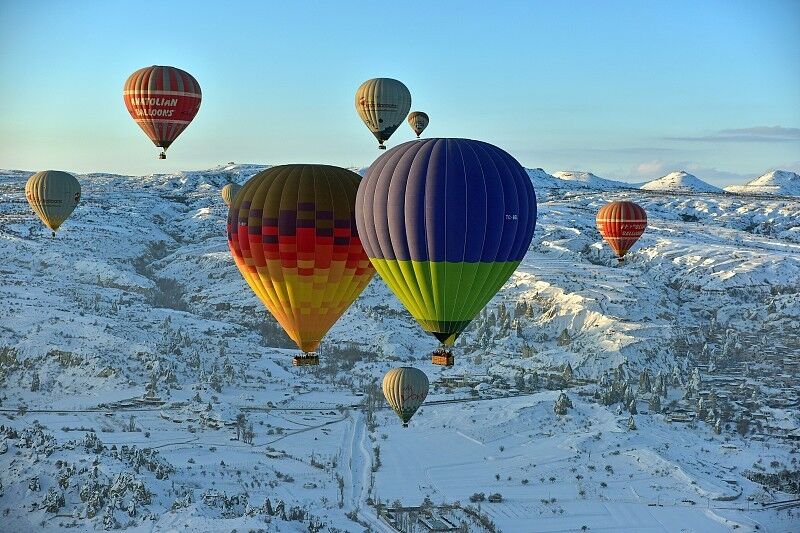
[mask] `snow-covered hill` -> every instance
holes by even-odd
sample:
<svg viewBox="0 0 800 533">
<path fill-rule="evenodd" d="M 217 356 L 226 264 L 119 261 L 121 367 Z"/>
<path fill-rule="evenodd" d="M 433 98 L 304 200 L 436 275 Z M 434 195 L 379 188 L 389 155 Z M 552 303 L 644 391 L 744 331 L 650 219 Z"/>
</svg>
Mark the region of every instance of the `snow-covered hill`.
<svg viewBox="0 0 800 533">
<path fill-rule="evenodd" d="M 684 171 L 680 171 L 670 173 L 657 179 L 648 182 L 641 186 L 642 190 L 671 192 L 694 193 L 716 193 L 723 192 L 722 189 L 709 184 L 701 180 L 695 176 Z"/>
<path fill-rule="evenodd" d="M 725 187 L 726 192 L 741 194 L 767 194 L 783 196 L 800 196 L 800 175 L 793 172 L 781 170 L 773 170 L 743 185 L 736 185 Z"/>
<path fill-rule="evenodd" d="M 227 249 L 221 187 L 230 180 L 242 183 L 267 165 L 225 165 L 209 170 L 144 176 L 82 175 L 83 200 L 54 240 L 28 208 L 23 192 L 29 171 L 0 171 L 0 422 L 0 509 L 9 509 L 0 520 L 12 530 L 134 526 L 141 529 L 309 531 L 321 521 L 330 531 L 388 530 L 368 502 L 400 500 L 403 504 L 467 502 L 472 492 L 503 492 L 502 504 L 482 504 L 482 511 L 507 532 L 557 518 L 560 530 L 613 526 L 621 530 L 661 528 L 666 510 L 684 527 L 698 531 L 753 530 L 757 521 L 779 531 L 790 519 L 776 512 L 747 513 L 713 499 L 755 496 L 761 489 L 743 473 L 753 463 L 789 465 L 790 447 L 781 441 L 760 443 L 739 437 L 735 428 L 746 406 L 758 423 L 797 427 L 795 366 L 800 359 L 800 202 L 790 198 L 594 189 L 537 170 L 528 172 L 539 193 L 539 217 L 534 240 L 520 267 L 457 342 L 453 369 L 431 366 L 428 354 L 437 343 L 422 331 L 377 277 L 324 339 L 317 369 L 291 367 L 293 347 L 244 282 Z M 370 414 L 356 394 L 374 389 L 387 368 L 408 363 L 424 370 L 435 385 L 429 400 L 407 430 L 400 430 L 390 411 Z M 620 267 L 596 232 L 596 209 L 613 198 L 634 200 L 648 210 L 649 228 Z M 671 387 L 663 403 L 694 412 L 717 379 L 726 386 L 709 424 L 666 423 L 670 413 L 621 415 L 622 398 L 603 405 L 613 373 L 618 392 L 645 411 L 654 394 L 635 381 L 642 372 Z M 569 416 L 556 418 L 551 407 L 561 386 L 576 405 Z M 253 425 L 253 444 L 238 440 L 234 420 L 242 412 Z M 547 381 L 568 362 L 577 382 Z M 703 383 L 695 384 L 695 369 L 703 368 Z M 630 415 L 640 430 L 628 430 Z"/>
</svg>

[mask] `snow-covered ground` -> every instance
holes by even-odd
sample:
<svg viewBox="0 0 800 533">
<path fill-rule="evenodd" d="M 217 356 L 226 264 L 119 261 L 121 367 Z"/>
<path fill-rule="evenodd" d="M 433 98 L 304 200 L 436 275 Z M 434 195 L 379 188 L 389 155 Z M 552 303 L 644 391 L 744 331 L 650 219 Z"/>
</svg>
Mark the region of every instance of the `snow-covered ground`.
<svg viewBox="0 0 800 533">
<path fill-rule="evenodd" d="M 205 171 L 150 176 L 82 175 L 83 201 L 54 239 L 29 210 L 22 191 L 30 171 L 0 171 L 0 442 L 0 522 L 5 530 L 118 527 L 152 529 L 309 531 L 391 530 L 373 504 L 419 506 L 426 496 L 436 506 L 458 502 L 504 531 L 622 530 L 637 531 L 796 530 L 797 510 L 765 508 L 757 502 L 798 498 L 748 480 L 745 471 L 796 471 L 797 442 L 768 435 L 772 428 L 797 429 L 800 354 L 800 200 L 614 187 L 612 182 L 583 172 L 557 178 L 539 169 L 528 170 L 540 200 L 536 237 L 520 268 L 459 340 L 453 369 L 431 366 L 428 353 L 435 347 L 377 277 L 324 340 L 319 369 L 291 367 L 292 345 L 247 287 L 226 249 L 225 208 L 218 191 L 229 179 L 241 183 L 266 165 L 228 165 Z M 365 408 L 384 371 L 401 363 L 424 369 L 436 387 L 406 430 L 383 404 Z M 620 267 L 594 228 L 596 209 L 611 199 L 635 200 L 648 211 L 648 230 Z M 641 373 L 670 378 L 671 413 L 648 413 L 651 393 L 636 385 Z M 711 421 L 667 421 L 681 409 L 692 410 L 712 390 L 730 409 L 717 408 Z M 608 390 L 611 371 L 629 385 L 639 411 L 631 416 L 629 401 L 604 404 L 595 397 Z M 564 388 L 575 407 L 564 416 L 552 412 L 559 386 Z M 254 438 L 238 439 L 234 421 L 243 412 Z M 502 503 L 468 501 L 477 492 L 503 494 Z M 752 426 L 743 438 L 735 430 L 745 408 Z M 552 380 L 568 362 L 576 380 Z M 480 531 L 479 519 L 452 511 L 473 530 Z"/>
</svg>

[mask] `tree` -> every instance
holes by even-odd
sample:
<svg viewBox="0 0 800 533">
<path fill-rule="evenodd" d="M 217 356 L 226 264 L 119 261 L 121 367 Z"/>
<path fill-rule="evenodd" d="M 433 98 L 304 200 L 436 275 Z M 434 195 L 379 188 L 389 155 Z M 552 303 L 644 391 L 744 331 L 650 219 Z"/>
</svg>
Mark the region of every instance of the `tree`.
<svg viewBox="0 0 800 533">
<path fill-rule="evenodd" d="M 133 415 L 131 415 L 129 419 L 128 430 L 130 432 L 135 432 L 136 430 L 135 423 L 135 419 Z"/>
<path fill-rule="evenodd" d="M 222 381 L 221 377 L 216 369 L 214 369 L 209 379 L 209 383 L 211 388 L 218 393 L 222 393 Z"/>
<path fill-rule="evenodd" d="M 158 378 L 155 372 L 150 378 L 145 390 L 146 390 L 145 397 L 148 398 L 154 398 L 158 395 L 156 394 L 157 390 L 157 380 Z"/>
<path fill-rule="evenodd" d="M 566 394 L 562 392 L 559 396 L 554 405 L 554 412 L 558 415 L 566 415 L 569 409 L 573 407 L 573 405 L 571 401 Z"/>
<path fill-rule="evenodd" d="M 574 377 L 573 369 L 572 368 L 569 362 L 565 365 L 565 366 L 562 372 L 562 377 L 567 383 L 571 383 Z"/>
<path fill-rule="evenodd" d="M 746 436 L 749 430 L 750 421 L 746 417 L 742 416 L 736 421 L 736 429 L 738 433 L 742 436 Z"/>
<path fill-rule="evenodd" d="M 632 391 L 632 388 L 626 385 L 624 390 L 623 397 L 623 402 L 626 406 L 631 405 L 629 404 L 635 400 L 635 399 L 634 395 Z"/>
<path fill-rule="evenodd" d="M 651 388 L 651 383 L 650 376 L 647 370 L 645 370 L 640 373 L 639 382 L 638 392 L 640 393 L 647 392 L 651 392 L 652 386 Z"/>
<path fill-rule="evenodd" d="M 702 381 L 701 378 L 698 367 L 694 367 L 692 373 L 690 381 L 693 389 L 698 390 Z"/>
<path fill-rule="evenodd" d="M 40 380 L 38 372 L 34 372 L 32 378 L 30 389 L 30 391 L 35 392 L 39 390 L 40 384 Z"/>
<path fill-rule="evenodd" d="M 717 406 L 717 398 L 715 393 L 713 389 L 708 393 L 707 402 L 710 408 L 716 410 Z"/>
<path fill-rule="evenodd" d="M 527 377 L 527 383 L 526 383 L 528 390 L 536 390 L 539 386 L 539 378 L 538 373 L 534 371 L 532 374 Z"/>
<path fill-rule="evenodd" d="M 236 417 L 236 424 L 237 440 L 241 440 L 241 436 L 245 429 L 246 425 L 246 417 L 244 413 L 240 412 Z"/>
<path fill-rule="evenodd" d="M 683 378 L 680 369 L 677 364 L 673 367 L 672 378 L 672 386 L 677 387 L 683 386 Z"/>
<path fill-rule="evenodd" d="M 633 416 L 632 414 L 629 418 L 627 423 L 629 430 L 637 430 L 637 427 Z"/>
<path fill-rule="evenodd" d="M 507 316 L 507 310 L 504 304 L 504 303 L 501 302 L 498 306 L 498 320 L 500 321 L 504 320 Z"/>
<path fill-rule="evenodd" d="M 698 420 L 703 420 L 705 419 L 707 415 L 707 411 L 705 407 L 705 405 L 702 398 L 699 398 L 697 402 L 696 415 Z"/>
<path fill-rule="evenodd" d="M 649 401 L 648 406 L 652 413 L 661 413 L 661 404 L 659 394 L 653 393 Z"/>
</svg>

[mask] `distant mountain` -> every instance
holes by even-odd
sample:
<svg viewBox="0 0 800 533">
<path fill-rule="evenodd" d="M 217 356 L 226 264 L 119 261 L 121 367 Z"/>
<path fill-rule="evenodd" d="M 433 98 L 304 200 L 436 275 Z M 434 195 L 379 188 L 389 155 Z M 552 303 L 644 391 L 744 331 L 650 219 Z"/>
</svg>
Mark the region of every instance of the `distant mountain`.
<svg viewBox="0 0 800 533">
<path fill-rule="evenodd" d="M 606 190 L 625 188 L 635 188 L 639 185 L 605 179 L 597 176 L 589 172 L 575 171 L 562 171 L 550 174 L 541 168 L 524 168 L 529 177 L 535 189 L 583 189 Z M 349 167 L 349 170 L 357 173 L 363 177 L 369 168 L 368 166 L 365 167 Z"/>
<path fill-rule="evenodd" d="M 644 190 L 657 191 L 682 192 L 705 192 L 709 193 L 724 192 L 723 190 L 701 180 L 695 176 L 684 171 L 673 172 L 655 180 L 646 183 L 639 188 Z"/>
<path fill-rule="evenodd" d="M 542 168 L 525 168 L 526 173 L 528 174 L 535 189 L 543 188 L 558 189 L 571 187 L 570 185 L 543 170 Z"/>
<path fill-rule="evenodd" d="M 601 178 L 589 172 L 575 171 L 560 171 L 553 174 L 554 177 L 571 182 L 573 184 L 582 184 L 588 188 L 597 189 L 608 189 L 631 188 L 635 186 L 628 183 Z"/>
<path fill-rule="evenodd" d="M 773 170 L 743 185 L 736 185 L 725 187 L 726 192 L 742 194 L 769 194 L 785 196 L 800 196 L 800 175 L 793 172 L 781 170 Z"/>
</svg>

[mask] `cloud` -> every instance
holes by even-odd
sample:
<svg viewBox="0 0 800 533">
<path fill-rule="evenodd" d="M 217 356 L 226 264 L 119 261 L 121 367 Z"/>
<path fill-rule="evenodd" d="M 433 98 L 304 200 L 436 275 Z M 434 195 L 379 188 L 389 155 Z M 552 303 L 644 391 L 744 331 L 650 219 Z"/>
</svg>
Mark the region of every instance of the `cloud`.
<svg viewBox="0 0 800 533">
<path fill-rule="evenodd" d="M 700 142 L 800 142 L 800 128 L 794 128 L 779 126 L 757 126 L 745 128 L 729 129 L 720 130 L 714 134 L 702 136 L 670 137 L 666 137 L 665 140 L 679 141 Z"/>
<path fill-rule="evenodd" d="M 642 162 L 633 169 L 632 174 L 638 177 L 651 176 L 663 172 L 666 167 L 667 163 L 663 161 L 655 160 Z"/>
</svg>

